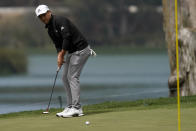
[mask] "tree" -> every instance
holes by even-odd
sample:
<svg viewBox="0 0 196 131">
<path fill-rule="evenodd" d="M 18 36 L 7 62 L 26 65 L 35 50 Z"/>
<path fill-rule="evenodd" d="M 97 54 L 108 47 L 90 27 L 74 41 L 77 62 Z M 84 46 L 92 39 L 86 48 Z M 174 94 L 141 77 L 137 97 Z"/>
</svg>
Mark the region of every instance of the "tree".
<svg viewBox="0 0 196 131">
<path fill-rule="evenodd" d="M 179 32 L 178 36 L 179 46 L 179 65 L 180 73 L 179 71 L 180 85 L 180 92 L 181 96 L 193 95 L 196 94 L 196 63 L 195 58 L 196 52 L 195 48 L 196 28 L 196 14 L 195 16 L 196 8 L 196 1 L 194 0 L 178 0 L 178 28 Z M 176 74 L 176 51 L 175 40 L 176 36 L 175 27 L 175 1 L 173 0 L 162 0 L 163 6 L 164 24 L 164 28 L 168 49 L 169 60 L 171 73 L 168 82 L 170 92 L 170 96 L 176 96 L 177 75 Z"/>
</svg>

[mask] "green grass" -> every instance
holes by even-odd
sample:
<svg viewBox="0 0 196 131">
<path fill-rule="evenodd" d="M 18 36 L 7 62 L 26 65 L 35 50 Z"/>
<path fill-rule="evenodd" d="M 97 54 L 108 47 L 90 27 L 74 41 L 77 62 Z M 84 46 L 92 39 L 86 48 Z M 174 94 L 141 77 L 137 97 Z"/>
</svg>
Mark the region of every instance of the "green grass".
<svg viewBox="0 0 196 131">
<path fill-rule="evenodd" d="M 119 55 L 134 54 L 144 54 L 148 53 L 153 54 L 162 53 L 167 54 L 167 49 L 164 47 L 155 48 L 151 47 L 146 47 L 140 46 L 142 47 L 137 46 L 139 47 L 134 47 L 129 45 L 125 46 L 126 45 L 122 46 L 120 45 L 116 46 L 113 46 L 105 45 L 103 46 L 94 46 L 96 47 L 91 46 L 96 52 L 99 56 L 100 54 L 102 55 L 115 54 Z M 27 54 L 56 54 L 56 49 L 53 47 L 49 47 L 47 48 L 27 48 L 26 51 Z"/>
<path fill-rule="evenodd" d="M 31 131 L 35 130 L 50 131 L 56 130 L 61 131 L 65 130 L 78 131 L 98 131 L 102 130 L 113 131 L 131 131 L 129 130 L 138 131 L 172 131 L 177 130 L 177 111 L 176 98 L 160 98 L 158 99 L 147 99 L 134 101 L 116 102 L 106 102 L 98 104 L 84 106 L 84 111 L 86 116 L 82 117 L 66 118 L 59 118 L 55 116 L 56 111 L 57 113 L 61 109 L 51 109 L 49 114 L 45 115 L 40 113 L 44 110 L 32 111 L 27 111 L 23 112 L 0 115 L 0 129 L 4 131 L 13 131 L 11 130 L 20 131 Z M 182 130 L 187 131 L 195 131 L 196 127 L 195 123 L 196 119 L 196 96 L 191 96 L 187 97 L 181 97 Z M 83 123 L 88 120 L 91 124 L 87 126 Z"/>
<path fill-rule="evenodd" d="M 157 54 L 159 53 L 164 54 L 162 53 L 166 54 L 167 54 L 167 49 L 164 47 L 157 48 L 153 47 L 144 47 L 142 46 L 134 47 L 127 45 L 128 46 L 123 46 L 117 45 L 119 46 L 104 46 L 96 47 L 92 48 L 95 49 L 96 53 L 99 54 L 104 54 L 102 55 L 109 54 L 125 55 L 128 54 Z"/>
</svg>

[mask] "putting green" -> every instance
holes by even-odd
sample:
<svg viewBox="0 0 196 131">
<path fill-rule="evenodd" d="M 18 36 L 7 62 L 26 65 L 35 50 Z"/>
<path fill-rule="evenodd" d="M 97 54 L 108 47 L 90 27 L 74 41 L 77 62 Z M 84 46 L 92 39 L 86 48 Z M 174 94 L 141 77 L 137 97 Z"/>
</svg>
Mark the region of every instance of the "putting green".
<svg viewBox="0 0 196 131">
<path fill-rule="evenodd" d="M 66 118 L 59 118 L 55 116 L 55 112 L 47 115 L 41 114 L 38 116 L 29 116 L 13 117 L 0 119 L 0 129 L 3 131 L 177 131 L 177 109 L 171 108 L 172 109 L 160 108 L 159 109 L 139 110 L 132 110 L 112 112 L 95 114 L 87 115 L 82 117 Z M 196 131 L 196 108 L 184 108 L 181 110 L 182 114 L 182 131 Z M 90 122 L 90 125 L 85 125 L 86 120 Z"/>
</svg>

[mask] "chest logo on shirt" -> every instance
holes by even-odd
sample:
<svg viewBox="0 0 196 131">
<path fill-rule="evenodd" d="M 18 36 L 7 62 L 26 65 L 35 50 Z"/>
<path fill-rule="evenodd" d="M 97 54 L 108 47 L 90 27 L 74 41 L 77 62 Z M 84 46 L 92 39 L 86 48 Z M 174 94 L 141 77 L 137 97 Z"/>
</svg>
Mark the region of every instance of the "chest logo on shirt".
<svg viewBox="0 0 196 131">
<path fill-rule="evenodd" d="M 61 29 L 61 31 L 65 28 L 62 26 Z"/>
</svg>

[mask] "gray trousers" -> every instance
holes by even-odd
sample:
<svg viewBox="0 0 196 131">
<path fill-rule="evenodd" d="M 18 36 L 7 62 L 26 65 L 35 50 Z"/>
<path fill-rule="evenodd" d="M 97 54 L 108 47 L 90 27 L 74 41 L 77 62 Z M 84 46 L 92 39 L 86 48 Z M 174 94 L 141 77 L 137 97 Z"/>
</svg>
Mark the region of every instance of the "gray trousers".
<svg viewBox="0 0 196 131">
<path fill-rule="evenodd" d="M 67 106 L 73 106 L 76 108 L 81 108 L 80 99 L 80 83 L 79 78 L 83 68 L 86 62 L 91 54 L 91 51 L 90 46 L 89 46 L 84 49 L 80 51 L 78 51 L 71 53 L 67 53 L 65 58 L 65 62 L 63 65 L 63 74 L 62 79 L 66 93 L 67 102 Z"/>
</svg>

